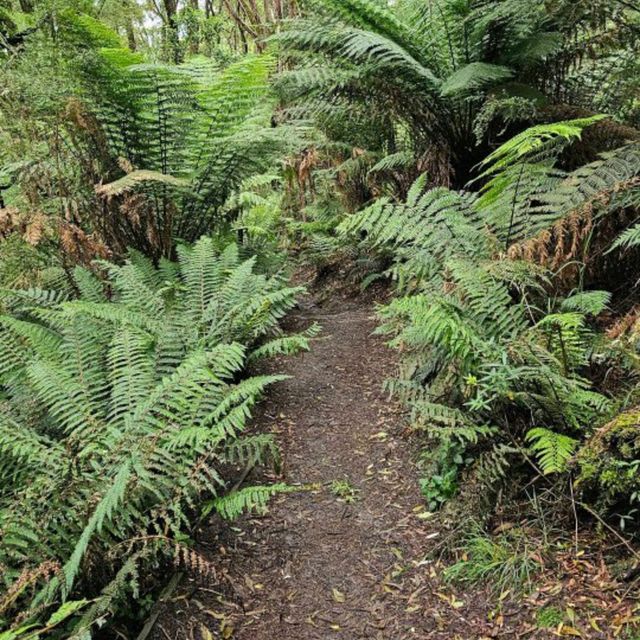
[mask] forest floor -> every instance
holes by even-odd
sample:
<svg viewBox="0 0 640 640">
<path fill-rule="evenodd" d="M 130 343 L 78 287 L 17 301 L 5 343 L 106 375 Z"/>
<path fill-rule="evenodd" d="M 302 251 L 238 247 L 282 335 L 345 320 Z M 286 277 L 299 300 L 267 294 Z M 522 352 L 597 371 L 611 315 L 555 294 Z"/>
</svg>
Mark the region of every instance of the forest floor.
<svg viewBox="0 0 640 640">
<path fill-rule="evenodd" d="M 428 517 L 418 485 L 417 444 L 409 437 L 403 412 L 382 390 L 382 381 L 393 374 L 397 356 L 375 335 L 374 307 L 368 300 L 334 297 L 327 304 L 314 297 L 305 300 L 289 321 L 297 329 L 317 322 L 323 327 L 310 352 L 270 363 L 269 367 L 291 377 L 273 388 L 253 421 L 257 431 L 274 433 L 283 451 L 283 466 L 277 480 L 314 487 L 273 498 L 267 514 L 245 516 L 231 526 L 212 521 L 198 532 L 196 548 L 177 589 L 162 604 L 150 636 L 152 640 L 209 640 L 216 637 L 237 640 L 356 640 L 524 638 L 548 638 L 564 634 L 535 625 L 535 611 L 550 601 L 562 599 L 559 617 L 564 618 L 567 599 L 584 598 L 596 627 L 584 620 L 564 627 L 585 638 L 611 638 L 596 622 L 615 615 L 632 615 L 630 608 L 607 591 L 609 583 L 585 555 L 582 574 L 593 576 L 584 585 L 572 571 L 553 568 L 553 580 L 526 601 L 501 600 L 483 590 L 455 590 L 440 579 L 440 565 L 429 557 L 439 534 Z M 248 479 L 248 484 L 266 479 Z"/>
</svg>

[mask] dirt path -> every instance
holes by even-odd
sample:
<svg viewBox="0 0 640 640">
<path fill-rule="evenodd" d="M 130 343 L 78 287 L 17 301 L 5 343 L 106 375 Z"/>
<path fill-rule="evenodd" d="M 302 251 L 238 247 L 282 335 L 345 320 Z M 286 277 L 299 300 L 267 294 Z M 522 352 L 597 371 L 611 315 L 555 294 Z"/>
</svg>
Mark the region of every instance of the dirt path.
<svg viewBox="0 0 640 640">
<path fill-rule="evenodd" d="M 375 325 L 372 307 L 347 302 L 330 311 L 308 303 L 291 320 L 301 328 L 317 321 L 324 327 L 311 352 L 273 364 L 274 369 L 283 370 L 292 377 L 272 390 L 257 419 L 259 430 L 275 433 L 284 451 L 284 481 L 292 484 L 320 483 L 319 489 L 274 498 L 267 516 L 244 518 L 232 528 L 212 526 L 200 533 L 198 551 L 214 569 L 213 579 L 204 581 L 196 560 L 180 591 L 160 617 L 152 636 L 155 640 L 222 637 L 237 640 L 401 639 L 408 638 L 455 638 L 453 627 L 467 626 L 463 616 L 437 598 L 429 586 L 429 565 L 423 561 L 430 538 L 419 515 L 423 505 L 402 415 L 381 388 L 383 380 L 394 372 L 395 357 L 380 337 L 372 336 Z M 446 619 L 437 609 L 447 608 Z"/>
<path fill-rule="evenodd" d="M 372 332 L 375 326 L 370 309 L 356 307 L 328 314 L 312 310 L 299 319 L 320 322 L 324 331 L 311 352 L 285 365 L 292 378 L 275 393 L 271 414 L 286 423 L 286 480 L 291 483 L 324 483 L 324 489 L 284 498 L 272 510 L 271 517 L 257 526 L 262 557 L 271 558 L 273 563 L 252 565 L 251 580 L 263 586 L 261 594 L 250 606 L 265 610 L 246 622 L 238 637 L 246 640 L 326 638 L 330 635 L 347 638 L 406 637 L 415 623 L 404 612 L 407 603 L 394 595 L 402 565 L 419 554 L 419 530 L 413 509 L 421 504 L 416 473 L 409 460 L 407 447 L 398 434 L 403 421 L 381 390 L 381 382 L 393 372 L 393 355 Z M 397 633 L 391 635 L 388 624 L 395 623 Z"/>
</svg>

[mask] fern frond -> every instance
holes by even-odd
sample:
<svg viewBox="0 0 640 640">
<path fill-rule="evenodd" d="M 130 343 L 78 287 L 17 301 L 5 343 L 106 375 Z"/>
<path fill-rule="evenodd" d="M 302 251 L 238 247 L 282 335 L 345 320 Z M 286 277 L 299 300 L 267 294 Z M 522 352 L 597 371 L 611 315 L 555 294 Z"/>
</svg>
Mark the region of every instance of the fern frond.
<svg viewBox="0 0 640 640">
<path fill-rule="evenodd" d="M 560 473 L 566 469 L 567 463 L 574 453 L 578 442 L 576 439 L 557 433 L 545 428 L 538 427 L 528 431 L 526 438 L 531 445 L 532 450 L 535 452 L 542 470 L 544 474 Z"/>
<path fill-rule="evenodd" d="M 244 436 L 231 443 L 226 447 L 223 458 L 233 464 L 240 464 L 250 466 L 257 464 L 265 464 L 269 461 L 274 461 L 277 465 L 280 456 L 278 447 L 273 436 L 269 434 L 261 434 L 252 436 Z"/>
<path fill-rule="evenodd" d="M 68 593 L 72 587 L 80 567 L 83 558 L 94 534 L 101 532 L 103 527 L 117 511 L 124 500 L 126 490 L 133 474 L 131 461 L 125 461 L 111 480 L 107 480 L 106 488 L 97 506 L 93 512 L 82 532 L 69 559 L 65 564 L 63 568 L 65 579 L 64 592 Z"/>
<path fill-rule="evenodd" d="M 157 184 L 180 188 L 186 188 L 189 184 L 186 180 L 155 171 L 147 170 L 136 170 L 111 183 L 103 184 L 96 187 L 96 193 L 101 197 L 111 198 L 133 190 L 145 184 Z"/>
<path fill-rule="evenodd" d="M 537 125 L 529 128 L 513 137 L 485 158 L 481 164 L 485 169 L 482 176 L 494 174 L 512 165 L 528 156 L 539 154 L 558 139 L 568 141 L 580 137 L 584 128 L 588 127 L 606 118 L 606 115 L 597 115 L 586 118 L 582 118 L 554 123 Z"/>
<path fill-rule="evenodd" d="M 255 511 L 259 513 L 265 513 L 269 501 L 272 497 L 278 494 L 287 493 L 299 490 L 299 488 L 284 484 L 277 484 L 266 486 L 257 486 L 247 487 L 231 493 L 227 495 L 216 499 L 213 503 L 213 508 L 224 518 L 228 520 L 234 520 L 244 513 Z"/>
<path fill-rule="evenodd" d="M 498 65 L 479 62 L 472 62 L 458 69 L 443 82 L 440 93 L 444 96 L 450 96 L 470 92 L 486 86 L 504 81 L 513 76 L 513 72 L 510 68 Z"/>
<path fill-rule="evenodd" d="M 618 236 L 611 246 L 610 250 L 619 249 L 625 249 L 640 246 L 640 224 L 635 224 L 627 229 Z"/>
<path fill-rule="evenodd" d="M 606 310 L 611 300 L 611 294 L 606 291 L 581 291 L 573 294 L 562 301 L 561 305 L 562 311 L 574 312 L 596 316 Z"/>
<path fill-rule="evenodd" d="M 281 355 L 292 355 L 304 351 L 309 351 L 310 347 L 310 339 L 319 332 L 319 327 L 315 331 L 308 330 L 301 334 L 272 339 L 251 352 L 249 357 L 249 361 L 255 361 L 265 357 L 269 358 Z"/>
</svg>

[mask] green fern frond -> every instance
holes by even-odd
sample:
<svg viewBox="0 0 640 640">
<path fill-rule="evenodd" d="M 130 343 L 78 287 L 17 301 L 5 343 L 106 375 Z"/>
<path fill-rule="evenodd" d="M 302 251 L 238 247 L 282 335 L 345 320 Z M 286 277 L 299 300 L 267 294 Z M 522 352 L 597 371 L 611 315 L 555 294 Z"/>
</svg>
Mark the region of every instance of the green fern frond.
<svg viewBox="0 0 640 640">
<path fill-rule="evenodd" d="M 596 115 L 586 118 L 581 118 L 560 122 L 533 126 L 518 134 L 502 145 L 483 160 L 481 164 L 485 168 L 482 176 L 492 175 L 512 165 L 528 156 L 538 154 L 555 141 L 559 139 L 567 141 L 581 137 L 583 129 L 605 119 L 606 115 Z"/>
<path fill-rule="evenodd" d="M 562 301 L 561 305 L 562 311 L 574 312 L 596 316 L 606 310 L 611 300 L 611 294 L 606 291 L 581 291 L 573 294 Z"/>
<path fill-rule="evenodd" d="M 619 249 L 625 249 L 640 246 L 640 224 L 635 224 L 627 229 L 618 236 L 611 246 L 610 250 Z"/>
<path fill-rule="evenodd" d="M 127 487 L 133 475 L 132 465 L 130 461 L 125 461 L 117 471 L 111 481 L 107 480 L 107 486 L 96 507 L 83 530 L 68 561 L 64 565 L 63 570 L 65 578 L 65 592 L 68 593 L 71 589 L 78 573 L 83 558 L 94 534 L 101 532 L 103 527 L 117 511 L 124 500 Z"/>
<path fill-rule="evenodd" d="M 249 357 L 249 361 L 256 361 L 265 358 L 271 358 L 280 355 L 292 355 L 304 351 L 309 351 L 310 347 L 310 339 L 314 336 L 306 331 L 304 334 L 292 335 L 284 337 L 272 339 L 251 352 Z"/>
<path fill-rule="evenodd" d="M 576 449 L 578 442 L 576 439 L 557 433 L 545 428 L 538 427 L 528 431 L 526 438 L 537 457 L 540 467 L 544 474 L 561 473 L 566 469 L 567 463 L 573 455 Z"/>
<path fill-rule="evenodd" d="M 444 96 L 452 96 L 477 90 L 488 85 L 495 84 L 507 80 L 513 76 L 513 71 L 507 67 L 480 62 L 472 62 L 458 69 L 445 80 L 441 88 L 441 94 Z"/>
<path fill-rule="evenodd" d="M 244 488 L 214 500 L 212 504 L 213 508 L 225 519 L 232 520 L 236 519 L 244 513 L 255 511 L 259 513 L 265 513 L 269 501 L 272 497 L 278 494 L 293 492 L 299 490 L 299 488 L 284 484 L 277 484 L 266 486 L 254 486 Z"/>
<path fill-rule="evenodd" d="M 244 436 L 235 441 L 230 443 L 225 450 L 223 458 L 233 464 L 239 464 L 250 466 L 257 464 L 265 464 L 269 461 L 273 461 L 278 465 L 280 457 L 279 450 L 274 438 L 271 434 L 261 434 L 250 436 Z"/>
</svg>

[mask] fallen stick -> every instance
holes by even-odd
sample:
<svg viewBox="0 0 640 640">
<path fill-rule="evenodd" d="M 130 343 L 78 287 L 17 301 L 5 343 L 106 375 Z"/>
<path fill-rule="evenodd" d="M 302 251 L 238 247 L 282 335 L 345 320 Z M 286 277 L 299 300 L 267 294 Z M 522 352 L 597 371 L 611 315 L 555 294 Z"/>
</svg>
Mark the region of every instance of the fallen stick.
<svg viewBox="0 0 640 640">
<path fill-rule="evenodd" d="M 160 604 L 166 600 L 176 589 L 182 578 L 182 572 L 176 572 L 161 593 L 160 596 L 154 606 L 152 613 L 151 613 L 136 640 L 145 640 L 152 630 L 160 614 L 161 610 Z"/>
</svg>

